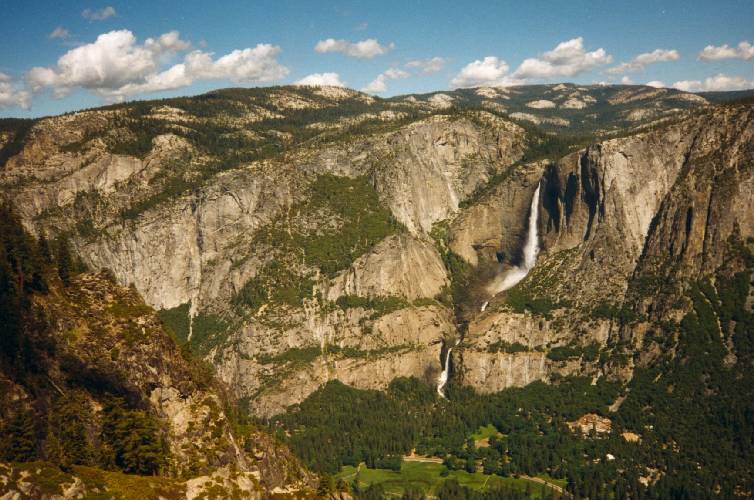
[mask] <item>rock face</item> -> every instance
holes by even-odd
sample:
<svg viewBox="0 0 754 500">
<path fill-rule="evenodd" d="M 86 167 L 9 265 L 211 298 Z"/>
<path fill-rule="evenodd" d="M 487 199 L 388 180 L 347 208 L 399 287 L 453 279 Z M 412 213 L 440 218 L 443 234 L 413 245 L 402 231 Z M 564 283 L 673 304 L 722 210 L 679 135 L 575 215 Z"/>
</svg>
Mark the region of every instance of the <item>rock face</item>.
<svg viewBox="0 0 754 500">
<path fill-rule="evenodd" d="M 88 459 L 89 466 L 99 465 L 109 445 L 102 441 L 107 419 L 116 418 L 106 415 L 110 397 L 121 397 L 128 408 L 136 408 L 153 418 L 164 444 L 164 460 L 160 473 L 176 480 L 171 485 L 180 495 L 185 482 L 194 483 L 224 475 L 227 490 L 239 489 L 256 498 L 280 486 L 306 493 L 312 486 L 312 478 L 289 452 L 259 431 L 240 434 L 235 430 L 220 388 L 207 372 L 182 355 L 180 349 L 164 330 L 154 311 L 143 303 L 134 290 L 116 286 L 105 273 L 78 275 L 66 288 L 51 280 L 49 292 L 35 295 L 26 332 L 28 356 L 36 368 L 45 371 L 44 379 L 22 371 L 0 369 L 0 383 L 3 389 L 0 399 L 0 419 L 5 423 L 18 414 L 34 414 L 33 422 L 56 422 L 57 412 L 75 409 L 86 431 L 77 446 L 99 450 Z M 79 471 L 74 467 L 70 478 L 54 477 L 70 485 L 59 484 L 64 497 L 74 498 L 97 487 L 91 480 L 91 474 L 111 474 L 93 469 Z M 0 466 L 0 471 L 7 479 L 0 488 L 6 494 L 24 490 L 23 481 L 14 479 L 17 473 L 24 477 L 24 466 Z M 45 460 L 55 463 L 60 459 L 53 436 L 56 431 L 49 429 L 38 446 Z M 52 493 L 36 490 L 38 481 L 33 476 L 50 465 L 40 462 L 28 477 L 28 489 L 39 495 Z M 116 486 L 105 480 L 105 489 L 116 495 Z M 187 490 L 186 498 L 195 497 Z M 204 489 L 196 487 L 197 495 Z"/>
<path fill-rule="evenodd" d="M 628 342 L 640 363 L 652 358 L 641 354 L 646 325 L 640 318 L 644 315 L 655 321 L 679 316 L 677 297 L 681 295 L 683 284 L 709 274 L 721 266 L 731 237 L 741 241 L 752 234 L 752 127 L 754 116 L 750 107 L 727 107 L 661 129 L 591 146 L 545 167 L 542 178 L 543 191 L 539 221 L 542 251 L 535 269 L 506 297 L 491 297 L 489 308 L 471 318 L 456 368 L 461 380 L 479 389 L 493 391 L 526 384 L 535 379 L 547 380 L 551 374 L 597 374 L 596 357 L 587 353 L 587 346 L 606 352 L 617 342 Z M 468 243 L 456 247 L 471 265 L 478 267 L 491 253 L 489 248 L 504 249 L 505 239 L 491 242 L 484 232 L 469 242 L 469 228 L 487 220 L 484 210 L 473 207 L 457 219 L 463 221 L 457 239 Z M 648 281 L 680 287 L 671 293 L 660 294 L 645 288 Z M 622 378 L 631 374 L 615 364 L 602 368 Z M 555 353 L 568 352 L 567 360 Z M 569 351 L 552 349 L 564 345 Z M 477 220 L 463 219 L 474 214 Z M 477 250 L 469 257 L 469 247 Z M 521 296 L 528 306 L 521 306 Z"/>
<path fill-rule="evenodd" d="M 449 284 L 446 270 L 440 256 L 432 243 L 404 234 L 389 237 L 379 243 L 368 253 L 356 260 L 348 270 L 342 272 L 329 283 L 326 296 L 332 302 L 345 295 L 354 295 L 362 297 L 377 297 L 396 296 L 411 300 L 434 297 L 440 294 L 443 288 Z"/>
<path fill-rule="evenodd" d="M 282 411 L 333 378 L 363 388 L 382 388 L 397 376 L 415 376 L 432 384 L 441 370 L 441 342 L 463 338 L 453 355 L 453 377 L 482 391 L 494 391 L 561 374 L 597 375 L 621 369 L 604 363 L 616 339 L 632 339 L 642 326 L 617 320 L 624 307 L 641 316 L 657 310 L 653 300 L 632 299 L 631 284 L 655 269 L 668 252 L 688 279 L 710 271 L 722 257 L 716 248 L 732 234 L 751 235 L 751 110 L 745 106 L 707 108 L 704 99 L 675 91 L 642 87 L 580 87 L 565 85 L 472 90 L 381 101 L 349 90 L 295 88 L 213 93 L 215 108 L 204 108 L 201 100 L 184 99 L 108 108 L 41 120 L 26 134 L 21 152 L 11 157 L 0 173 L 0 187 L 18 208 L 27 227 L 41 234 L 69 233 L 79 256 L 93 269 L 108 268 L 122 286 L 132 284 L 150 305 L 190 326 L 177 335 L 188 339 L 254 414 L 267 415 Z M 616 127 L 638 126 L 625 137 L 606 139 L 561 157 L 544 158 L 550 136 L 532 131 L 498 113 L 525 113 L 551 133 L 568 123 L 574 131 L 599 132 L 608 138 Z M 540 257 L 530 275 L 512 290 L 490 297 L 484 285 L 520 262 L 530 204 L 539 185 Z M 363 189 L 365 207 L 338 203 L 345 190 Z M 167 389 L 154 395 L 155 401 L 178 413 L 175 394 Z"/>
</svg>

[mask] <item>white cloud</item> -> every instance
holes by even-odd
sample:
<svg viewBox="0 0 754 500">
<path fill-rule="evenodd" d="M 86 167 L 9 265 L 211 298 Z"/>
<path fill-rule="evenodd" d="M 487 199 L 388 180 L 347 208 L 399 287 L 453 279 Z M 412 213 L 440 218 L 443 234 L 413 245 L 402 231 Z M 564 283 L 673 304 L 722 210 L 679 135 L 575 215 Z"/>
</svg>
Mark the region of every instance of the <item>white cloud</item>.
<svg viewBox="0 0 754 500">
<path fill-rule="evenodd" d="M 191 48 L 191 43 L 187 41 L 180 39 L 180 35 L 179 32 L 174 30 L 163 34 L 159 37 L 157 39 L 149 38 L 145 41 L 144 46 L 149 49 L 157 53 L 170 52 L 175 52 L 187 50 Z"/>
<path fill-rule="evenodd" d="M 721 73 L 707 78 L 703 81 L 697 80 L 687 80 L 674 82 L 672 87 L 680 90 L 692 92 L 703 91 L 715 91 L 740 90 L 754 88 L 754 81 L 749 81 L 742 77 L 725 75 Z"/>
<path fill-rule="evenodd" d="M 316 45 L 314 50 L 319 53 L 339 52 L 351 57 L 368 59 L 376 56 L 385 54 L 394 48 L 394 44 L 391 43 L 385 46 L 380 44 L 376 39 L 368 39 L 357 42 L 351 42 L 346 40 L 329 38 L 325 40 L 320 40 Z"/>
<path fill-rule="evenodd" d="M 227 79 L 237 83 L 246 82 L 266 82 L 284 78 L 289 71 L 276 60 L 281 48 L 267 44 L 260 44 L 253 48 L 235 50 L 217 59 L 213 59 L 213 54 L 197 50 L 186 55 L 183 62 L 160 72 L 161 64 L 176 53 L 190 48 L 189 42 L 181 39 L 177 31 L 168 32 L 155 39 L 150 38 L 140 45 L 129 30 L 118 30 L 99 35 L 95 42 L 74 48 L 59 58 L 56 67 L 34 67 L 27 74 L 26 79 L 32 90 L 37 91 L 47 87 L 52 88 L 57 97 L 66 96 L 73 88 L 85 88 L 111 98 L 119 99 L 132 94 L 180 88 L 191 84 L 196 80 Z"/>
<path fill-rule="evenodd" d="M 525 59 L 517 69 L 512 76 L 516 79 L 551 78 L 564 76 L 568 77 L 591 70 L 597 66 L 612 63 L 612 58 L 602 47 L 589 53 L 584 50 L 582 36 L 558 44 L 553 50 L 546 52 L 539 57 Z"/>
<path fill-rule="evenodd" d="M 391 67 L 383 73 L 387 78 L 392 79 L 400 79 L 407 78 L 411 75 L 409 73 L 398 68 Z"/>
<path fill-rule="evenodd" d="M 731 47 L 726 44 L 719 46 L 707 45 L 698 55 L 698 59 L 701 61 L 712 61 L 726 59 L 738 59 L 749 60 L 754 59 L 754 45 L 753 45 L 747 41 L 741 41 L 737 47 Z"/>
<path fill-rule="evenodd" d="M 418 69 L 422 75 L 427 75 L 435 73 L 441 70 L 447 62 L 446 58 L 438 57 L 433 57 L 426 59 L 419 59 L 408 61 L 405 65 L 407 68 Z"/>
<path fill-rule="evenodd" d="M 70 35 L 69 31 L 61 26 L 57 26 L 48 36 L 48 38 L 53 39 L 67 39 L 71 36 Z"/>
<path fill-rule="evenodd" d="M 72 87 L 82 87 L 92 89 L 115 89 L 136 80 L 142 80 L 157 70 L 157 62 L 154 51 L 138 45 L 133 34 L 127 30 L 120 30 L 106 33 L 98 36 L 95 42 L 72 49 L 59 58 L 55 68 L 34 67 L 28 72 L 27 79 L 33 90 L 38 90 L 43 87 L 54 87 L 58 95 L 65 95 Z"/>
<path fill-rule="evenodd" d="M 654 81 L 650 81 L 645 84 L 647 86 L 658 88 L 663 88 L 667 87 L 665 83 L 661 81 L 657 80 L 652 80 Z"/>
<path fill-rule="evenodd" d="M 380 74 L 371 82 L 365 87 L 361 89 L 362 92 L 373 93 L 377 93 L 386 92 L 387 88 L 386 78 L 384 74 Z"/>
<path fill-rule="evenodd" d="M 674 49 L 655 49 L 654 51 L 640 54 L 635 57 L 629 62 L 625 62 L 619 65 L 605 71 L 610 74 L 620 74 L 628 72 L 635 72 L 643 70 L 647 65 L 662 62 L 674 61 L 680 59 L 680 55 L 678 51 Z"/>
<path fill-rule="evenodd" d="M 355 26 L 354 29 L 356 31 L 365 31 L 368 27 L 368 23 L 366 22 L 362 22 Z"/>
<path fill-rule="evenodd" d="M 346 85 L 340 79 L 339 73 L 330 72 L 325 73 L 316 73 L 308 75 L 301 79 L 295 82 L 295 85 L 314 86 L 334 86 L 343 87 Z"/>
<path fill-rule="evenodd" d="M 481 60 L 476 60 L 466 65 L 450 82 L 451 87 L 456 88 L 483 86 L 501 86 L 511 84 L 510 80 L 507 74 L 509 67 L 505 61 L 501 60 L 494 56 L 488 56 Z"/>
<path fill-rule="evenodd" d="M 671 85 L 672 87 L 683 91 L 698 91 L 702 90 L 702 82 L 698 80 L 683 80 L 681 81 L 677 81 Z"/>
<path fill-rule="evenodd" d="M 621 79 L 621 84 L 626 85 L 632 85 L 633 83 L 632 79 L 631 78 L 627 76 L 623 76 Z"/>
<path fill-rule="evenodd" d="M 364 92 L 373 93 L 379 93 L 387 91 L 387 80 L 394 79 L 400 79 L 407 78 L 411 75 L 407 72 L 398 68 L 392 67 L 379 75 L 371 82 L 361 90 Z"/>
<path fill-rule="evenodd" d="M 31 96 L 29 92 L 19 87 L 10 76 L 4 73 L 0 72 L 0 108 L 5 107 L 17 106 L 25 109 L 29 109 L 31 104 Z"/>
<path fill-rule="evenodd" d="M 101 9 L 96 9 L 96 10 L 88 8 L 81 12 L 82 17 L 91 21 L 101 21 L 107 19 L 116 15 L 115 9 L 111 6 L 107 6 Z"/>
</svg>

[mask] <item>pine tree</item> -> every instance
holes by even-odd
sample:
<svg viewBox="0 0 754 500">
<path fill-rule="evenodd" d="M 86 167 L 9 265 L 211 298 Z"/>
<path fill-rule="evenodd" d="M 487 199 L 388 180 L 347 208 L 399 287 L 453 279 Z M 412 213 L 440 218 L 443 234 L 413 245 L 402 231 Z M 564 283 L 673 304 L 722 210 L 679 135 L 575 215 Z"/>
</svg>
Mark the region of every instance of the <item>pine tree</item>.
<svg viewBox="0 0 754 500">
<path fill-rule="evenodd" d="M 154 418 L 142 411 L 125 408 L 123 398 L 110 398 L 105 404 L 102 431 L 102 439 L 113 450 L 114 460 L 117 467 L 128 473 L 151 475 L 157 474 L 164 465 L 165 452 L 158 425 Z"/>
<path fill-rule="evenodd" d="M 38 242 L 39 254 L 43 261 L 47 264 L 53 264 L 53 253 L 51 248 L 50 243 L 45 234 L 44 233 L 40 235 Z"/>
<path fill-rule="evenodd" d="M 71 254 L 70 245 L 66 236 L 59 236 L 56 241 L 56 255 L 58 274 L 62 282 L 66 286 L 70 284 L 70 280 L 75 271 L 73 258 Z"/>
<path fill-rule="evenodd" d="M 35 435 L 34 416 L 32 412 L 28 411 L 17 411 L 8 421 L 2 430 L 0 437 L 0 443 L 3 447 L 0 450 L 0 455 L 4 461 L 15 462 L 25 462 L 35 460 L 37 456 L 35 441 Z"/>
<path fill-rule="evenodd" d="M 70 393 L 63 397 L 57 399 L 50 412 L 49 427 L 49 435 L 54 435 L 54 439 L 58 444 L 56 448 L 58 455 L 53 459 L 58 463 L 68 466 L 73 465 L 89 465 L 93 463 L 94 452 L 87 436 L 87 429 L 92 417 L 88 401 L 81 395 L 74 393 Z"/>
</svg>

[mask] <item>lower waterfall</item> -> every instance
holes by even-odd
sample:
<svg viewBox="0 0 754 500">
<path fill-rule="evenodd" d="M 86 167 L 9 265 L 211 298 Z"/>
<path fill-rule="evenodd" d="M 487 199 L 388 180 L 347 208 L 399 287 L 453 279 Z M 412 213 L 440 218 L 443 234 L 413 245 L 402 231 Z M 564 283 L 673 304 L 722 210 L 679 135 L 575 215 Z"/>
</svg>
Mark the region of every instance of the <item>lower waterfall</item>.
<svg viewBox="0 0 754 500">
<path fill-rule="evenodd" d="M 449 378 L 450 358 L 452 349 L 460 343 L 460 339 L 455 342 L 454 346 L 449 348 L 446 354 L 445 363 L 442 371 L 438 379 L 437 392 L 440 397 L 445 398 L 444 388 L 447 383 Z"/>
<path fill-rule="evenodd" d="M 523 279 L 535 265 L 537 256 L 539 251 L 537 223 L 538 219 L 539 199 L 540 185 L 538 184 L 533 196 L 531 203 L 528 224 L 527 236 L 523 252 L 523 261 L 522 265 L 514 267 L 495 278 L 487 288 L 488 292 L 493 295 L 511 288 Z"/>
</svg>

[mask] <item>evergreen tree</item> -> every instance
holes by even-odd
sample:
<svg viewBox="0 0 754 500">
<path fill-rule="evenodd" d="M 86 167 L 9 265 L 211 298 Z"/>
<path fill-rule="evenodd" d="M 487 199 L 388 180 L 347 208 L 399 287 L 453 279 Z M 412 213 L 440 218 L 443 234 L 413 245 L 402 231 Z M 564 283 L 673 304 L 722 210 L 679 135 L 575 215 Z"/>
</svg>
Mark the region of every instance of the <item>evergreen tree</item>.
<svg viewBox="0 0 754 500">
<path fill-rule="evenodd" d="M 155 419 L 143 411 L 129 409 L 125 407 L 123 399 L 111 397 L 107 402 L 104 408 L 102 438 L 112 449 L 116 466 L 125 472 L 130 473 L 149 475 L 157 474 L 164 464 L 165 451 L 159 432 L 159 427 Z"/>
<path fill-rule="evenodd" d="M 44 263 L 48 264 L 48 265 L 53 263 L 53 253 L 51 248 L 50 243 L 45 234 L 41 234 L 38 241 L 39 253 Z"/>
<path fill-rule="evenodd" d="M 0 436 L 0 455 L 3 461 L 12 462 L 23 462 L 32 461 L 37 458 L 35 432 L 35 415 L 30 411 L 17 411 L 7 422 L 3 427 Z"/>
<path fill-rule="evenodd" d="M 57 455 L 51 458 L 56 462 L 65 466 L 76 465 L 89 465 L 93 463 L 94 453 L 88 438 L 87 428 L 91 421 L 92 417 L 89 403 L 82 395 L 72 392 L 57 399 L 50 413 L 48 432 L 48 439 L 52 438 L 58 443 L 53 448 Z"/>
<path fill-rule="evenodd" d="M 64 285 L 69 286 L 71 277 L 75 274 L 74 263 L 70 248 L 70 244 L 66 236 L 59 236 L 56 241 L 56 257 L 58 274 Z"/>
</svg>

